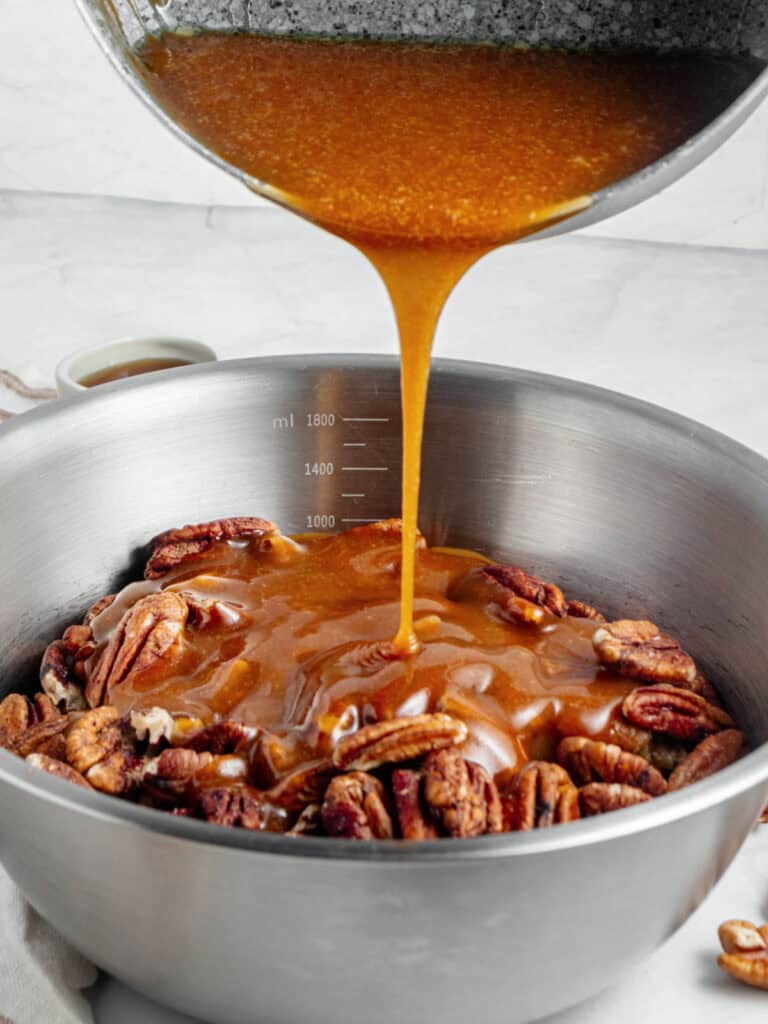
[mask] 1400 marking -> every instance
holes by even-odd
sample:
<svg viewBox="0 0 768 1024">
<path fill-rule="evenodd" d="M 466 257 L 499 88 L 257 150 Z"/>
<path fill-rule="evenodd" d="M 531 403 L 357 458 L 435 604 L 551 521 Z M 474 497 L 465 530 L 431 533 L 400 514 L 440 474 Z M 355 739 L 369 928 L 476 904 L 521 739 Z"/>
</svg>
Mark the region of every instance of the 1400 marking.
<svg viewBox="0 0 768 1024">
<path fill-rule="evenodd" d="M 305 468 L 304 475 L 309 476 L 330 476 L 334 474 L 334 462 L 313 462 L 311 463 L 305 463 Z"/>
</svg>

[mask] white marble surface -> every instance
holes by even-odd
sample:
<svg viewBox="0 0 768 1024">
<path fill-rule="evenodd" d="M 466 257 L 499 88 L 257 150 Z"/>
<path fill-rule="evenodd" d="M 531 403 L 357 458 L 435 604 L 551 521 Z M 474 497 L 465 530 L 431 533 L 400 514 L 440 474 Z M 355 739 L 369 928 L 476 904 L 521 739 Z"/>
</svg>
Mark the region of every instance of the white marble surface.
<svg viewBox="0 0 768 1024">
<path fill-rule="evenodd" d="M 297 352 L 395 351 L 392 323 L 381 286 L 363 260 L 344 244 L 279 211 L 198 208 L 98 199 L 57 198 L 19 193 L 0 195 L 0 365 L 41 383 L 50 382 L 54 363 L 72 349 L 122 335 L 183 334 L 211 342 L 223 356 Z M 571 238 L 507 249 L 485 260 L 463 282 L 449 306 L 437 341 L 437 354 L 505 363 L 563 374 L 629 392 L 699 418 L 768 454 L 768 408 L 763 397 L 768 365 L 768 253 Z M 728 916 L 768 919 L 768 828 L 754 833 L 716 890 L 678 934 L 650 960 L 598 998 L 552 1020 L 552 1024 L 639 1024 L 648 1020 L 761 1023 L 768 1007 L 768 995 L 738 987 L 714 967 L 717 923 Z M 187 1020 L 149 1003 L 109 978 L 93 994 L 97 1024 L 179 1024 Z M 0 406 L 29 407 L 0 392 Z"/>
<path fill-rule="evenodd" d="M 244 191 L 236 182 L 199 158 L 168 133 L 118 79 L 80 19 L 72 0 L 58 0 L 43 5 L 0 0 L 0 188 L 122 196 L 213 205 L 220 204 L 247 205 Z M 764 106 L 717 154 L 663 194 L 589 231 L 596 236 L 756 248 L 768 248 L 768 104 Z"/>
</svg>

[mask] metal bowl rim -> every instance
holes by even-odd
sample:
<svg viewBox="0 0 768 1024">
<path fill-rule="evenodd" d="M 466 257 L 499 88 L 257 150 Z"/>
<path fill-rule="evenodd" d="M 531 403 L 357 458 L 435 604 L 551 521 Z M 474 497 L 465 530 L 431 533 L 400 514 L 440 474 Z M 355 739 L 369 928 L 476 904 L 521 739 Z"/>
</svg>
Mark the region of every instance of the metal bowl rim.
<svg viewBox="0 0 768 1024">
<path fill-rule="evenodd" d="M 215 845 L 224 850 L 362 862 L 383 862 L 407 865 L 436 862 L 447 863 L 548 853 L 607 841 L 652 829 L 706 810 L 768 780 L 768 744 L 764 744 L 735 764 L 687 789 L 660 797 L 643 805 L 549 829 L 527 833 L 510 833 L 466 839 L 443 839 L 412 844 L 401 841 L 351 842 L 343 839 L 296 837 L 227 828 L 177 817 L 95 792 L 89 793 L 31 767 L 12 754 L 0 749 L 0 781 L 80 815 L 188 841 Z M 554 376 L 485 363 L 437 359 L 434 364 L 435 375 L 544 389 L 638 416 L 666 430 L 685 435 L 768 483 L 768 460 L 738 442 L 695 421 L 655 405 L 599 387 Z M 267 356 L 182 367 L 151 377 L 139 377 L 100 386 L 97 391 L 60 400 L 20 416 L 0 430 L 0 452 L 10 439 L 34 425 L 42 427 L 84 402 L 106 405 L 130 394 L 183 385 L 191 377 L 233 374 L 265 368 L 294 372 L 335 369 L 397 370 L 396 357 L 333 355 Z"/>
</svg>

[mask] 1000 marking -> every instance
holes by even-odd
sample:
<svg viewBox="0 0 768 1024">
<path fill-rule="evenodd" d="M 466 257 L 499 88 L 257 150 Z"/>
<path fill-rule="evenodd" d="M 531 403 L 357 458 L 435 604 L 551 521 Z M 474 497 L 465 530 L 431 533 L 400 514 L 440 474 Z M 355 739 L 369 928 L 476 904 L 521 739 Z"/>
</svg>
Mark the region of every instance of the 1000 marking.
<svg viewBox="0 0 768 1024">
<path fill-rule="evenodd" d="M 336 524 L 336 516 L 333 514 L 326 514 L 315 513 L 306 515 L 306 527 L 309 529 L 317 529 L 326 530 L 335 528 Z"/>
</svg>

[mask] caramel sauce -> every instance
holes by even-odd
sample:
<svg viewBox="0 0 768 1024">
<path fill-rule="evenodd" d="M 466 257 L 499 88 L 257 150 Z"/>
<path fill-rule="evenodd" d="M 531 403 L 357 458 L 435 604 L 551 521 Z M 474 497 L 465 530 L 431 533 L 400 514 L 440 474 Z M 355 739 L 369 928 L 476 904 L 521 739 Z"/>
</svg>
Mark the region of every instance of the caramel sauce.
<svg viewBox="0 0 768 1024">
<path fill-rule="evenodd" d="M 284 39 L 210 33 L 193 36 L 166 35 L 148 42 L 139 58 L 147 84 L 169 115 L 215 153 L 250 176 L 252 188 L 356 245 L 375 266 L 389 291 L 400 335 L 403 419 L 402 534 L 365 528 L 334 537 L 308 536 L 262 549 L 221 544 L 200 575 L 178 577 L 166 585 L 237 605 L 239 621 L 203 630 L 188 630 L 181 649 L 113 691 L 108 699 L 122 711 L 156 704 L 210 721 L 239 718 L 282 736 L 294 765 L 328 755 L 339 738 L 370 722 L 428 711 L 447 711 L 468 723 L 467 757 L 495 771 L 552 756 L 558 740 L 567 734 L 616 739 L 616 709 L 633 683 L 598 666 L 591 644 L 594 622 L 549 617 L 541 628 L 524 627 L 505 620 L 494 588 L 481 575 L 482 555 L 419 546 L 417 526 L 422 431 L 433 335 L 444 303 L 459 278 L 477 259 L 498 245 L 523 238 L 588 206 L 591 195 L 660 158 L 704 127 L 740 93 L 758 71 L 754 65 L 706 56 L 536 51 L 491 46 Z M 123 606 L 120 601 L 94 629 L 107 635 Z"/>
<path fill-rule="evenodd" d="M 447 711 L 468 724 L 467 756 L 494 771 L 553 755 L 557 740 L 569 734 L 614 739 L 614 711 L 635 683 L 598 666 L 591 641 L 595 623 L 581 619 L 548 617 L 542 627 L 521 626 L 503 618 L 498 589 L 477 571 L 488 561 L 476 553 L 418 546 L 416 559 L 415 626 L 420 648 L 411 658 L 394 656 L 391 641 L 399 620 L 400 531 L 362 527 L 337 536 L 306 535 L 295 540 L 277 537 L 268 544 L 218 545 L 194 575 L 178 571 L 163 587 L 232 603 L 236 609 L 234 620 L 185 631 L 184 643 L 169 656 L 112 689 L 108 700 L 122 712 L 156 705 L 199 717 L 206 723 L 229 718 L 260 726 L 283 738 L 296 764 L 327 756 L 341 736 L 371 722 L 429 711 Z M 154 584 L 134 584 L 93 622 L 96 638 L 104 642 L 125 609 Z"/>
<path fill-rule="evenodd" d="M 501 244 L 522 238 L 589 205 L 591 194 L 642 168 L 688 139 L 735 99 L 757 72 L 752 63 L 691 54 L 665 56 L 638 53 L 531 51 L 507 46 L 308 40 L 208 33 L 193 36 L 169 35 L 149 40 L 139 58 L 147 84 L 168 113 L 202 143 L 253 178 L 253 188 L 355 244 L 376 266 L 390 294 L 400 334 L 403 418 L 403 528 L 400 611 L 394 642 L 402 653 L 415 653 L 421 643 L 413 628 L 415 559 L 422 432 L 432 341 L 442 306 L 459 278 L 481 255 Z"/>
<path fill-rule="evenodd" d="M 87 375 L 79 380 L 80 385 L 88 388 L 147 373 L 189 365 L 188 361 L 172 358 L 159 358 L 155 357 L 131 361 L 111 366 Z"/>
</svg>

